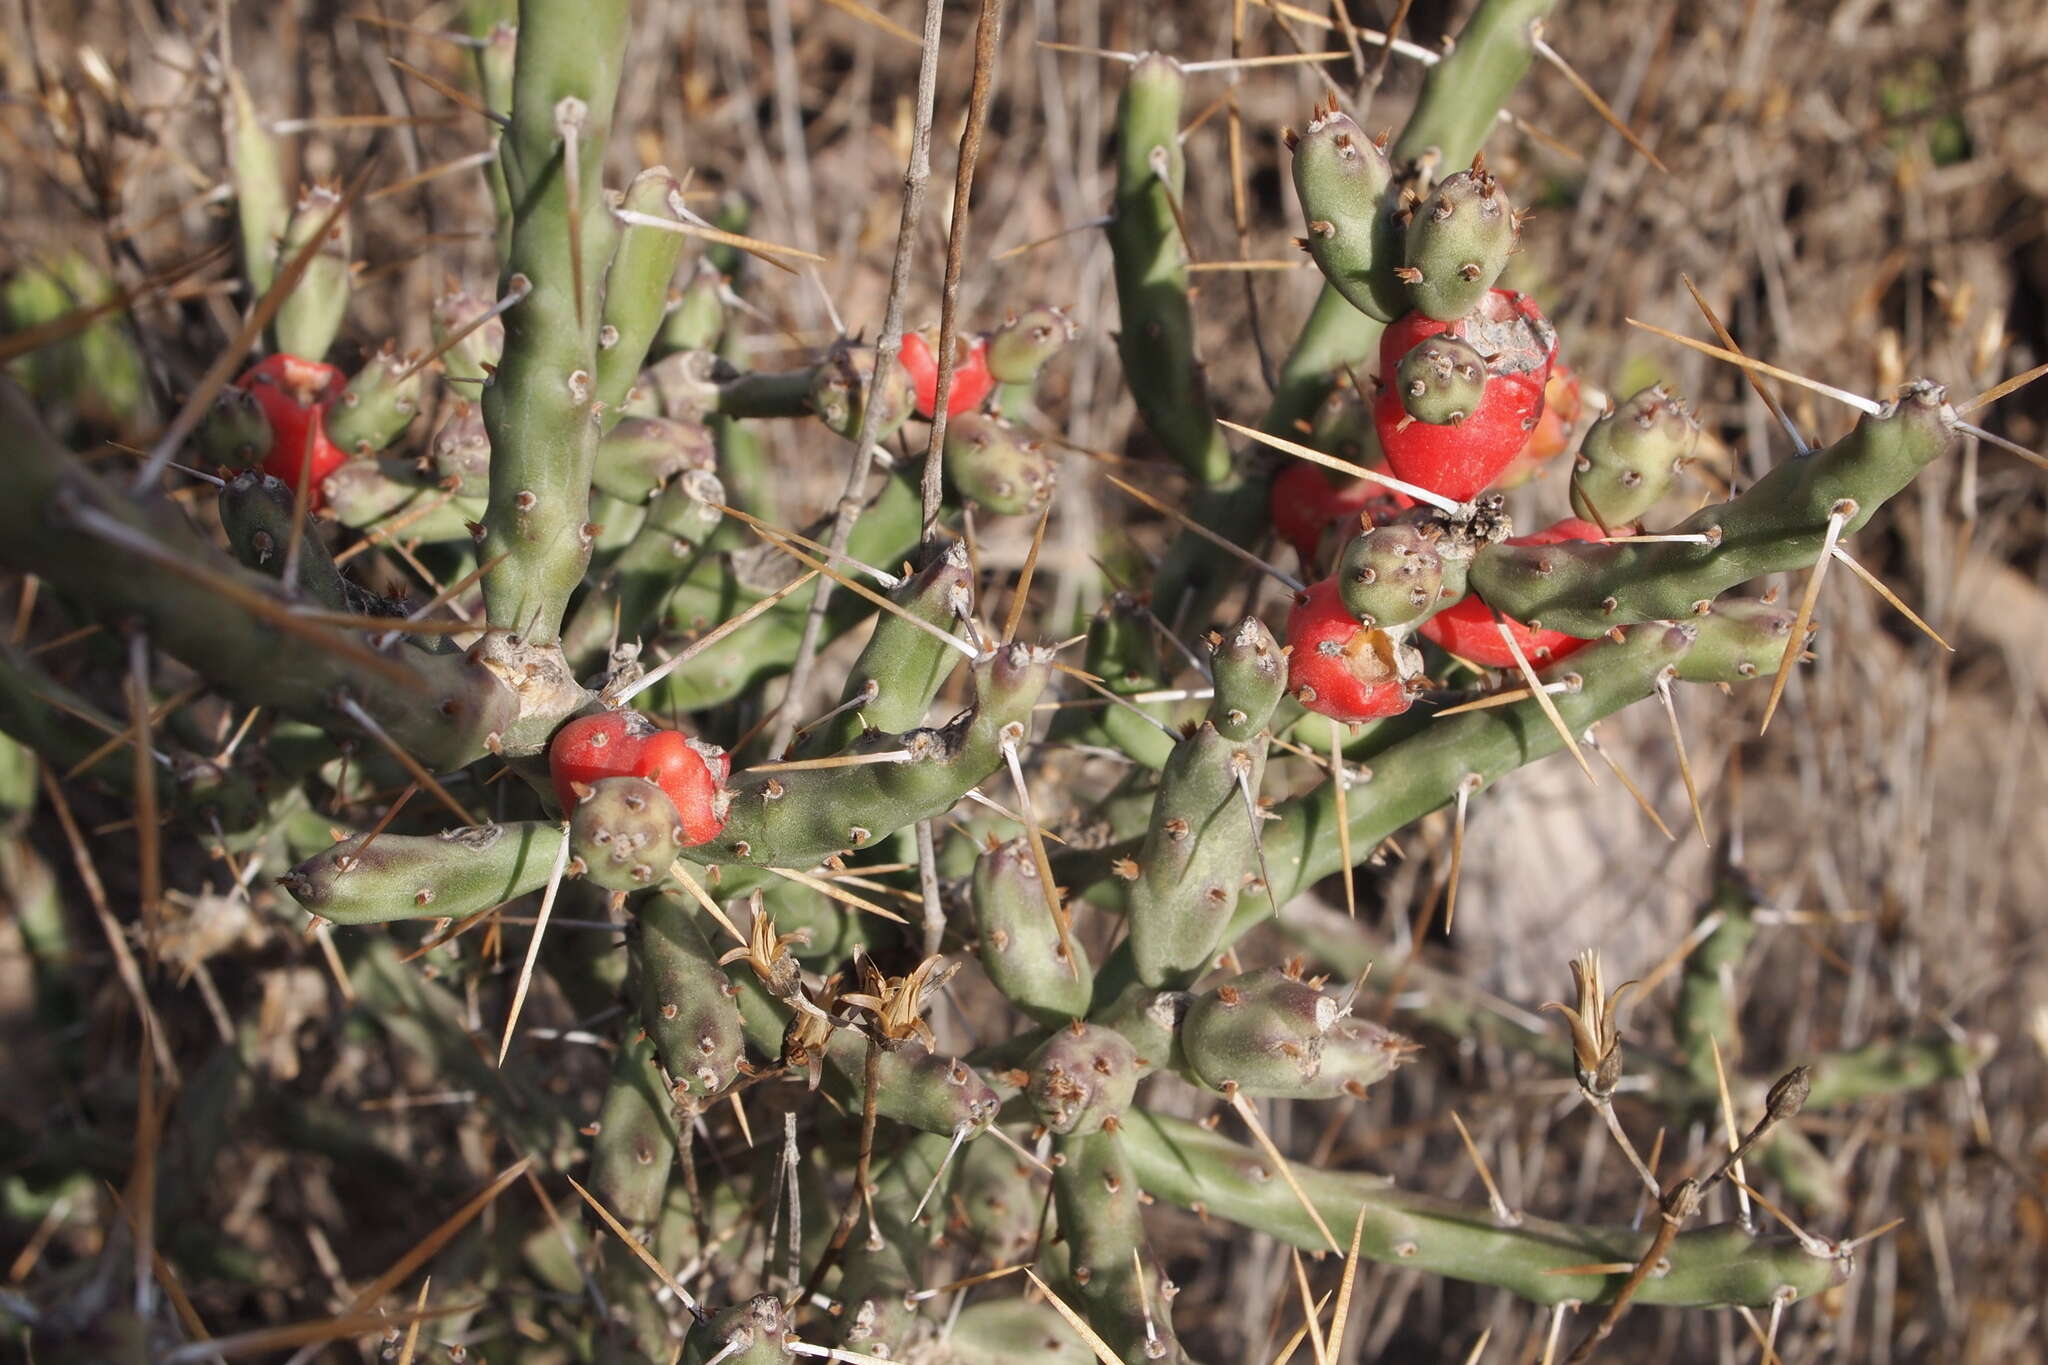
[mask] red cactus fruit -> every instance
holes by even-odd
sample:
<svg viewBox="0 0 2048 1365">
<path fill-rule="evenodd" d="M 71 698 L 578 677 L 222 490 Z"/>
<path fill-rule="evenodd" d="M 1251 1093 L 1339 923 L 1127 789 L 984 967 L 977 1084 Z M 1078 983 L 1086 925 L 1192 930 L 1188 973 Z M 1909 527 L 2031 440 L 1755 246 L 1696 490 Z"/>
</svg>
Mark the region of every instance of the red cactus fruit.
<svg viewBox="0 0 2048 1365">
<path fill-rule="evenodd" d="M 1322 467 L 1303 461 L 1292 461 L 1275 475 L 1270 489 L 1269 514 L 1274 530 L 1294 547 L 1303 565 L 1317 564 L 1322 537 L 1329 528 L 1365 513 L 1377 524 L 1414 505 L 1408 496 L 1362 477 L 1334 485 Z"/>
<path fill-rule="evenodd" d="M 1511 669 L 1517 665 L 1495 622 L 1495 612 L 1475 595 L 1470 595 L 1423 621 L 1420 633 L 1450 654 L 1486 668 Z M 1541 667 L 1565 658 L 1592 641 L 1548 629 L 1533 629 L 1503 614 L 1499 619 L 1504 620 L 1531 666 Z M 1507 545 L 1533 546 L 1602 539 L 1604 534 L 1596 524 L 1569 517 L 1540 532 L 1508 539 Z"/>
<path fill-rule="evenodd" d="M 947 405 L 949 417 L 980 408 L 993 391 L 996 383 L 988 365 L 988 341 L 986 337 L 955 337 L 955 359 Z M 917 412 L 928 420 L 934 415 L 938 377 L 938 359 L 932 341 L 920 332 L 906 332 L 902 338 L 900 362 L 912 379 Z"/>
<path fill-rule="evenodd" d="M 551 780 L 565 816 L 579 803 L 576 788 L 610 777 L 637 776 L 656 783 L 672 801 L 679 815 L 685 846 L 701 844 L 715 837 L 725 822 L 716 797 L 729 772 L 730 759 L 724 750 L 676 731 L 660 729 L 638 711 L 607 711 L 570 720 L 556 733 L 548 752 Z"/>
<path fill-rule="evenodd" d="M 308 509 L 317 510 L 323 505 L 322 483 L 347 457 L 325 432 L 325 413 L 346 387 L 345 375 L 334 366 L 283 353 L 268 356 L 246 371 L 236 384 L 253 395 L 271 426 L 272 442 L 260 465 L 265 473 L 296 489 L 303 478 L 307 485 Z"/>
<path fill-rule="evenodd" d="M 1382 386 L 1373 406 L 1375 426 L 1388 466 L 1396 476 L 1464 502 L 1493 485 L 1531 439 L 1544 409 L 1544 390 L 1556 353 L 1555 331 L 1529 298 L 1513 291 L 1496 289 L 1470 314 L 1449 324 L 1414 311 L 1388 327 L 1382 336 L 1380 358 Z M 1418 344 L 1442 333 L 1470 343 L 1487 361 L 1487 373 L 1479 405 L 1460 422 L 1440 425 L 1410 416 L 1392 379 L 1403 357 Z"/>
<path fill-rule="evenodd" d="M 1496 481 L 1496 488 L 1507 489 L 1517 487 L 1540 475 L 1549 463 L 1569 448 L 1573 430 L 1585 412 L 1580 380 L 1570 367 L 1560 361 L 1554 363 L 1544 390 L 1544 407 L 1536 428 L 1525 445 Z"/>
<path fill-rule="evenodd" d="M 1343 606 L 1335 579 L 1325 579 L 1310 585 L 1291 611 L 1287 626 L 1289 672 L 1287 689 L 1304 708 L 1342 722 L 1359 723 L 1400 714 L 1408 709 L 1411 699 L 1397 659 L 1398 644 L 1387 632 L 1366 627 Z"/>
</svg>

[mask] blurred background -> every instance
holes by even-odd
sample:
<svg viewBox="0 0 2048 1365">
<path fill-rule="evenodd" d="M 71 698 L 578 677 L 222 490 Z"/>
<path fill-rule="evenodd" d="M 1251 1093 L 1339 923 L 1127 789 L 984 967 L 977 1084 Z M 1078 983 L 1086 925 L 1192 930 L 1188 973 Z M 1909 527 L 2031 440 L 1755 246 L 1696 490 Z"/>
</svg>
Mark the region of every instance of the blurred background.
<svg viewBox="0 0 2048 1365">
<path fill-rule="evenodd" d="M 1423 1054 L 1361 1105 L 1272 1116 L 1288 1150 L 1468 1200 L 1482 1193 L 1447 1114 L 1457 1108 L 1514 1206 L 1560 1218 L 1626 1219 L 1636 1206 L 1624 1172 L 1556 1063 L 1414 1004 L 1430 993 L 1514 1018 L 1568 995 L 1567 959 L 1597 945 L 1614 981 L 1645 976 L 1686 943 L 1719 872 L 1739 867 L 1757 890 L 1759 934 L 1729 979 L 1741 1007 L 1729 1063 L 1764 1078 L 1814 1052 L 1943 1034 L 1991 1059 L 1975 1071 L 1804 1123 L 1815 1164 L 1786 1213 L 1831 1238 L 1904 1221 L 1863 1249 L 1845 1286 L 1786 1311 L 1775 1344 L 1783 1361 L 2043 1361 L 2048 1286 L 2048 729 L 2048 472 L 1972 441 L 1927 473 L 1853 542 L 1854 554 L 1956 648 L 1938 647 L 1847 572 L 1828 577 L 1812 666 L 1797 671 L 1767 739 L 1756 737 L 1762 695 L 1686 692 L 1678 710 L 1712 848 L 1693 833 L 1667 717 L 1648 703 L 1603 726 L 1601 739 L 1679 838 L 1667 841 L 1615 781 L 1592 788 L 1561 759 L 1519 772 L 1472 806 L 1454 932 L 1434 931 L 1394 1008 Z M 1663 379 L 1703 414 L 1709 449 L 1671 506 L 1671 520 L 1792 455 L 1790 442 L 1739 372 L 1631 327 L 1628 318 L 1707 338 L 1687 275 L 1751 355 L 1877 397 L 1923 374 L 1962 398 L 2048 358 L 2048 21 L 2037 0 L 1717 0 L 1645 5 L 1566 0 L 1546 37 L 1669 169 L 1655 168 L 1551 65 L 1536 66 L 1485 154 L 1531 219 L 1507 283 L 1536 295 L 1585 381 L 1618 396 Z M 492 289 L 491 209 L 474 168 L 402 183 L 484 145 L 481 121 L 393 63 L 467 85 L 457 6 L 386 0 L 25 4 L 0 13 L 0 265 L 13 318 L 53 278 L 82 303 L 233 237 L 219 99 L 224 62 L 238 70 L 305 180 L 350 177 L 374 154 L 373 193 L 355 217 L 360 282 L 343 347 L 427 346 L 426 302 L 448 279 Z M 234 1118 L 198 1161 L 166 1168 L 189 1239 L 177 1267 L 215 1331 L 317 1315 L 420 1236 L 425 1192 L 469 1189 L 492 1168 L 475 1113 L 431 1098 L 440 1078 L 365 1029 L 274 890 L 224 895 L 189 850 L 171 972 L 151 988 L 189 1087 L 236 1029 L 259 1035 L 250 1078 L 208 1099 Z M 909 139 L 921 8 L 908 0 L 651 1 L 638 6 L 608 181 L 655 162 L 689 174 L 692 195 L 746 194 L 756 234 L 824 254 L 814 277 L 754 273 L 753 362 L 791 365 L 837 332 L 878 329 Z M 1230 56 L 1233 4 L 1009 0 L 959 297 L 964 328 L 1043 302 L 1067 306 L 1082 334 L 1056 365 L 1046 415 L 1076 445 L 1154 459 L 1122 387 L 1107 247 L 1090 223 L 1106 211 L 1119 61 L 1041 45 Z M 45 812 L 16 820 L 0 878 L 0 1293 L 34 1302 L 107 1244 L 135 1124 L 136 1031 L 106 943 Z M 1415 61 L 1350 49 L 1325 0 L 1241 7 L 1245 54 L 1339 51 L 1339 60 L 1198 76 L 1189 100 L 1187 234 L 1201 270 L 1196 308 L 1217 409 L 1251 422 L 1320 279 L 1289 241 L 1301 228 L 1280 131 L 1333 91 L 1366 128 L 1398 127 L 1421 79 Z M 228 264 L 38 364 L 82 367 L 58 420 L 80 442 L 145 442 L 235 328 L 240 298 Z M 1179 1284 L 1182 1339 L 1207 1361 L 1270 1361 L 1292 1270 L 1277 1243 L 1159 1207 L 1154 1232 Z M 1488 1361 L 1538 1360 L 1550 1315 L 1505 1295 L 1371 1266 L 1346 1360 L 1462 1361 L 1484 1331 Z M 1171 527 L 1134 523 L 1090 460 L 1068 459 L 1040 575 L 1047 623 L 1093 609 L 1102 589 L 1088 557 L 1157 554 Z M 1445 878 L 1452 822 L 1440 812 L 1358 877 L 1363 939 L 1333 882 L 1298 910 L 1334 944 L 1401 945 Z M 946 20 L 930 208 L 906 322 L 935 322 L 975 16 L 962 4 Z M 1762 1350 L 1736 1314 L 1639 1310 L 1607 1358 L 1749 1362 Z M 795 425 L 777 430 L 785 525 L 825 509 L 844 478 L 841 446 Z M 2022 446 L 2048 446 L 2048 383 L 1975 416 Z M 1854 411 L 1798 387 L 1776 386 L 1796 426 L 1817 444 L 1849 429 Z M 982 572 L 1005 585 L 1027 549 L 1029 517 L 982 528 Z M 1631 1007 L 1630 1046 L 1669 1051 L 1673 977 Z M 112 903 L 134 904 L 132 831 L 92 835 Z M 1425 48 L 1456 32 L 1467 4 L 1415 0 L 1401 32 Z M 562 1042 L 551 1083 L 595 1096 L 607 1066 L 597 1049 Z M 76 949 L 57 966 L 38 954 L 27 906 L 55 903 Z M 1666 1153 L 1694 1154 L 1720 1137 L 1706 1112 L 1664 1134 Z M 1515 494 L 1531 518 L 1565 513 L 1562 473 Z M 71 1033 L 43 1027 L 52 974 L 82 1005 Z M 1397 6 L 1349 0 L 1348 23 L 1384 30 Z M 380 1156 L 308 1135 L 320 1123 L 356 1128 Z M 1666 1112 L 1623 1104 L 1623 1119 L 1647 1142 Z M 563 1027 L 573 1012 L 538 992 L 527 1018 Z M 1229 147 L 1241 137 L 1243 230 L 1239 232 Z M 1276 934 L 1245 953 L 1269 961 L 1293 949 Z M 1191 1090 L 1157 1102 L 1207 1113 Z M 84 795 L 81 819 L 118 821 Z"/>
</svg>

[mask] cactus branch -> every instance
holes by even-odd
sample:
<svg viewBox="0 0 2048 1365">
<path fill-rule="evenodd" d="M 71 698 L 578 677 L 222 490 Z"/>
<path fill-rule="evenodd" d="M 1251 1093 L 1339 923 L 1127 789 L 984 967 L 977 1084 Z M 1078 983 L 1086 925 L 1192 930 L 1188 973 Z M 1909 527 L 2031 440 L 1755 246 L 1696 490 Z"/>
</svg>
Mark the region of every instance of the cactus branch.
<svg viewBox="0 0 2048 1365">
<path fill-rule="evenodd" d="M 1627 1226 L 1571 1225 L 1527 1216 L 1515 1227 L 1500 1227 L 1484 1206 L 1472 1207 L 1399 1188 L 1380 1177 L 1295 1167 L 1296 1179 L 1326 1219 L 1350 1219 L 1365 1211 L 1360 1251 L 1369 1259 L 1508 1289 L 1537 1303 L 1606 1302 L 1621 1291 L 1619 1274 L 1567 1273 L 1572 1267 L 1637 1262 L 1648 1238 Z M 1270 1159 L 1197 1125 L 1139 1109 L 1129 1112 L 1120 1135 L 1134 1171 L 1149 1194 L 1258 1228 L 1307 1251 L 1326 1248 L 1325 1235 L 1267 1167 Z M 1794 1240 L 1757 1238 L 1730 1224 L 1676 1234 L 1668 1273 L 1642 1283 L 1635 1298 L 1643 1304 L 1768 1306 L 1776 1295 L 1811 1296 L 1839 1282 L 1845 1269 L 1841 1261 L 1812 1257 Z"/>
<path fill-rule="evenodd" d="M 154 642 L 245 703 L 270 706 L 319 724 L 335 721 L 334 698 L 349 695 L 399 743 L 431 767 L 457 767 L 485 751 L 487 737 L 507 727 L 514 704 L 511 694 L 471 655 L 428 653 L 406 646 L 377 651 L 326 624 L 303 620 L 278 592 L 275 581 L 227 562 L 165 504 L 136 504 L 118 496 L 50 440 L 14 385 L 0 381 L 0 410 L 15 433 L 13 495 L 0 512 L 0 559 L 62 586 L 103 617 L 141 620 Z"/>
<path fill-rule="evenodd" d="M 491 442 L 490 498 L 484 516 L 486 554 L 507 556 L 483 581 L 489 619 L 540 647 L 558 637 L 569 597 L 581 581 L 589 558 L 588 501 L 600 430 L 596 383 L 599 288 L 616 233 L 605 210 L 600 176 L 570 173 L 602 165 L 623 58 L 629 5 L 626 0 L 570 4 L 555 0 L 522 0 L 510 123 L 501 144 L 513 190 L 513 220 L 505 280 L 525 277 L 532 291 L 504 315 L 506 345 L 493 379 L 483 393 L 483 411 Z M 557 111 L 580 105 L 577 118 L 562 120 Z"/>
<path fill-rule="evenodd" d="M 1673 529 L 1679 534 L 1706 534 L 1712 543 L 1669 542 L 1644 544 L 1576 542 L 1542 546 L 1488 545 L 1474 558 L 1471 588 L 1493 607 L 1523 622 L 1590 638 L 1617 625 L 1657 619 L 1682 619 L 1730 588 L 1766 573 L 1795 570 L 1816 564 L 1831 542 L 1830 527 L 1843 536 L 1861 529 L 1881 506 L 1949 447 L 1956 423 L 1938 385 L 1914 385 L 1879 414 L 1868 415 L 1845 437 L 1823 450 L 1786 460 L 1734 499 L 1702 509 Z"/>
</svg>

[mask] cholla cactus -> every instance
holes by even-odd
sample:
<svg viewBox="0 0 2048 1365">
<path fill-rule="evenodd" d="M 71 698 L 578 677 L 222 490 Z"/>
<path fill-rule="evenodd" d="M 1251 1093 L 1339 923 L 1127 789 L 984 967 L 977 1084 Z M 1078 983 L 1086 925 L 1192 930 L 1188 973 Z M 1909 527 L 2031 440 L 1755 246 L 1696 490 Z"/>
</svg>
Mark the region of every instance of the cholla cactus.
<svg viewBox="0 0 2048 1365">
<path fill-rule="evenodd" d="M 946 330 L 901 327 L 902 262 L 887 317 L 785 372 L 743 369 L 740 247 L 786 262 L 790 251 L 705 223 L 662 166 L 607 189 L 614 106 L 636 18 L 627 0 L 523 0 L 516 15 L 469 5 L 502 251 L 500 278 L 451 286 L 433 304 L 434 352 L 375 351 L 350 375 L 326 362 L 351 308 L 353 182 L 286 191 L 270 136 L 238 79 L 225 92 L 245 278 L 273 349 L 225 357 L 133 474 L 61 450 L 16 387 L 3 393 L 15 448 L 0 557 L 109 636 L 121 686 L 66 685 L 34 651 L 5 650 L 0 724 L 53 773 L 119 794 L 166 841 L 211 847 L 329 941 L 363 1009 L 446 1074 L 544 1185 L 587 1158 L 585 1232 L 522 1213 L 434 1276 L 435 1300 L 520 1294 L 560 1359 L 766 1362 L 845 1351 L 843 1358 L 1180 1360 L 1199 1355 L 1143 1207 L 1174 1203 L 1317 1252 L 1350 1253 L 1588 1310 L 1587 1355 L 1629 1305 L 1775 1307 L 1823 1292 L 1852 1271 L 1851 1244 L 1696 1221 L 1701 1194 L 1740 1161 L 1638 1162 L 1662 1222 L 1559 1222 L 1314 1165 L 1269 1137 L 1256 1101 L 1346 1104 L 1401 1079 L 1417 1044 L 1361 1011 L 1353 940 L 1303 935 L 1308 959 L 1246 970 L 1235 946 L 1325 878 L 1345 877 L 1418 819 L 1474 796 L 1621 709 L 1677 686 L 1781 681 L 1806 649 L 1811 613 L 1735 592 L 1770 573 L 1813 569 L 1953 444 L 1962 419 L 1932 381 L 1868 404 L 1854 430 L 1669 527 L 1653 518 L 1700 441 L 1701 418 L 1661 386 L 1610 403 L 1582 434 L 1554 406 L 1579 388 L 1538 300 L 1498 284 L 1527 227 L 1479 146 L 1537 51 L 1547 0 L 1483 0 L 1397 138 L 1373 137 L 1331 99 L 1287 138 L 1306 251 L 1327 282 L 1256 429 L 1220 419 L 1195 347 L 1180 136 L 1197 67 L 1163 54 L 1133 55 L 1116 115 L 1112 247 L 1124 377 L 1143 423 L 1194 491 L 1169 513 L 1186 527 L 1154 580 L 1115 594 L 1078 636 L 1032 612 L 1028 567 L 1005 613 L 984 598 L 968 519 L 1059 513 L 1051 402 L 1039 384 L 1076 329 L 1052 306 Z M 1741 955 L 1754 900 L 1728 893 L 1684 984 L 1682 1069 L 1657 1064 L 1658 1099 L 1676 1116 L 1709 1112 L 1719 1076 L 1747 1157 L 1798 1191 L 1792 1111 L 1975 1069 L 1975 1039 L 1816 1058 L 1792 1088 L 1701 1064 L 1734 1019 L 1717 966 Z M 519 1024 L 537 971 L 617 1045 L 607 1091 L 593 1111 L 535 1084 Z M 1529 1035 L 1628 1146 L 1613 1100 L 1632 1075 L 1595 954 L 1574 965 L 1570 1037 Z M 84 1326 L 55 1305 L 37 1323 L 38 1359 L 205 1359 L 146 1294 Z M 805 422 L 805 447 L 862 471 L 826 524 L 779 525 L 760 425 Z M 1005 1001 L 1004 1033 L 965 1049 L 933 1013 L 966 956 Z M 1038 769 L 1048 736 L 1114 752 L 1131 770 L 1117 787 L 1049 795 Z M 400 543 L 445 577 L 430 603 L 393 601 L 360 575 L 361 546 Z M 1553 524 L 1513 525 L 1500 489 L 1552 457 L 1573 467 Z M 176 685 L 218 699 L 238 738 L 221 746 L 150 708 Z M 1044 1292 L 992 1285 L 954 1319 L 931 1286 L 1026 1258 Z M 1152 1076 L 1237 1113 L 1247 1140 L 1171 1115 Z M 195 521 L 161 493 L 173 459 L 220 485 Z M 1218 605 L 1247 567 L 1288 589 L 1226 616 Z M 892 433 L 934 445 L 924 488 L 915 459 L 869 462 Z M 826 657 L 847 663 L 841 684 L 762 699 L 774 678 L 814 680 Z M 1260 558 L 1269 520 L 1295 548 L 1295 572 Z M 356 1300 L 337 1337 L 399 1285 L 389 1277 Z M 590 925 L 623 935 L 624 953 L 590 952 Z M 162 887 L 145 881 L 145 932 L 164 914 Z M 818 652 L 872 617 L 862 648 Z M 132 731 L 132 764 L 99 740 Z"/>
</svg>

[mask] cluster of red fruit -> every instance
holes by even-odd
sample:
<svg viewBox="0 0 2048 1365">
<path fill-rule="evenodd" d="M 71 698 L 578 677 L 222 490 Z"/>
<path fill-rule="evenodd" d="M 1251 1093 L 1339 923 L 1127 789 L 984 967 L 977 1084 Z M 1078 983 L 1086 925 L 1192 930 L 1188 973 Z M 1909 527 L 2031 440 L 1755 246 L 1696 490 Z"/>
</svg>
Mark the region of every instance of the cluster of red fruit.
<svg viewBox="0 0 2048 1365">
<path fill-rule="evenodd" d="M 324 504 L 323 483 L 348 456 L 327 434 L 327 415 L 346 389 L 346 377 L 334 365 L 278 352 L 251 366 L 235 383 L 250 394 L 269 423 L 270 439 L 258 462 L 264 472 L 294 489 L 304 480 L 309 510 L 318 511 Z M 993 393 L 997 382 L 989 364 L 990 338 L 981 335 L 958 338 L 948 405 L 950 417 L 983 408 Z M 918 413 L 929 420 L 935 408 L 939 364 L 931 340 L 921 332 L 905 332 L 899 361 L 910 378 Z"/>
<path fill-rule="evenodd" d="M 711 841 L 723 825 L 716 798 L 730 772 L 728 754 L 680 732 L 658 728 L 639 712 L 621 710 L 581 717 L 560 728 L 548 749 L 551 778 L 564 815 L 574 812 L 582 792 L 601 779 L 632 775 L 655 783 L 675 806 L 685 846 Z M 345 390 L 345 376 L 335 366 L 286 354 L 272 354 L 251 367 L 235 383 L 250 394 L 269 423 L 270 439 L 258 462 L 265 473 L 296 489 L 303 480 L 309 509 L 317 510 L 325 503 L 321 484 L 345 461 L 346 453 L 327 436 L 326 415 Z M 977 335 L 959 339 L 947 409 L 953 417 L 983 407 L 997 384 L 989 366 L 989 338 Z M 935 408 L 938 362 L 930 340 L 919 332 L 904 335 L 900 361 L 911 380 L 919 414 L 929 419 Z"/>
<path fill-rule="evenodd" d="M 724 825 L 716 797 L 729 775 L 729 757 L 723 750 L 676 731 L 661 729 L 639 712 L 618 710 L 580 717 L 561 727 L 549 747 L 550 776 L 564 815 L 572 814 L 583 792 L 602 779 L 625 776 L 644 778 L 660 788 L 676 809 L 683 845 L 697 845 L 713 839 Z M 322 504 L 321 484 L 346 458 L 326 434 L 326 415 L 346 387 L 342 373 L 333 366 L 286 354 L 274 354 L 253 365 L 236 383 L 255 399 L 268 422 L 272 439 L 260 462 L 264 472 L 294 487 L 304 479 L 310 506 L 316 509 Z M 964 393 L 973 394 L 971 377 L 968 385 L 955 384 L 953 410 Z M 928 345 L 921 354 L 935 381 Z"/>
<path fill-rule="evenodd" d="M 1372 402 L 1372 422 L 1386 473 L 1460 503 L 1527 480 L 1565 450 L 1582 411 L 1578 380 L 1556 357 L 1556 334 L 1530 298 L 1496 288 L 1467 316 L 1448 323 L 1414 311 L 1387 327 L 1380 346 L 1380 387 Z M 1290 690 L 1309 710 L 1352 724 L 1402 713 L 1412 700 L 1399 635 L 1359 619 L 1343 604 L 1334 575 L 1313 582 L 1289 616 Z M 1368 479 L 1334 487 L 1319 466 L 1296 462 L 1281 472 L 1272 486 L 1271 520 L 1312 572 L 1351 531 L 1393 520 L 1416 505 L 1413 499 Z M 1501 617 L 1474 594 L 1423 618 L 1418 633 L 1452 655 L 1483 667 L 1509 668 L 1516 662 L 1495 621 L 1505 621 L 1526 658 L 1538 665 L 1556 661 L 1589 642 Z M 1602 538 L 1601 527 L 1569 517 L 1538 533 L 1509 539 L 1511 544 L 1535 545 Z"/>
<path fill-rule="evenodd" d="M 618 710 L 580 716 L 558 729 L 548 750 L 550 776 L 564 816 L 572 814 L 584 793 L 600 780 L 619 777 L 639 777 L 657 785 L 675 807 L 682 846 L 695 846 L 715 838 L 724 824 L 717 797 L 730 772 L 730 757 L 724 750 L 674 730 L 661 729 L 638 711 Z"/>
<path fill-rule="evenodd" d="M 676 808 L 683 846 L 699 845 L 716 837 L 724 823 L 717 798 L 731 771 L 727 752 L 676 730 L 661 729 L 639 711 L 621 710 L 582 716 L 567 723 L 553 736 L 548 753 L 551 779 L 564 817 L 574 813 L 583 793 L 602 778 L 641 777 L 658 786 Z M 952 417 L 981 408 L 996 387 L 988 362 L 988 337 L 959 338 L 947 408 Z M 918 413 L 929 419 L 935 411 L 938 363 L 930 340 L 920 332 L 904 333 L 900 361 L 911 380 Z"/>
</svg>

